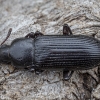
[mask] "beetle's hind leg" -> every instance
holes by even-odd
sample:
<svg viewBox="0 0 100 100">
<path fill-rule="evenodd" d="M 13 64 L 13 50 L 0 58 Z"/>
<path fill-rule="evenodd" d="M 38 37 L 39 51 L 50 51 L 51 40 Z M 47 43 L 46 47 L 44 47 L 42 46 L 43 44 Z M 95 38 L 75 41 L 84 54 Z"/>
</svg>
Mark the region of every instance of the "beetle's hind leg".
<svg viewBox="0 0 100 100">
<path fill-rule="evenodd" d="M 36 38 L 38 36 L 44 35 L 40 32 L 38 31 L 34 32 L 36 33 L 32 32 L 30 33 L 25 36 L 27 38 Z"/>
<path fill-rule="evenodd" d="M 74 71 L 63 71 L 63 80 L 67 81 L 68 80 L 70 79 Z"/>
<path fill-rule="evenodd" d="M 63 35 L 72 35 L 72 32 L 69 26 L 67 25 L 69 24 L 64 24 L 63 27 Z"/>
</svg>

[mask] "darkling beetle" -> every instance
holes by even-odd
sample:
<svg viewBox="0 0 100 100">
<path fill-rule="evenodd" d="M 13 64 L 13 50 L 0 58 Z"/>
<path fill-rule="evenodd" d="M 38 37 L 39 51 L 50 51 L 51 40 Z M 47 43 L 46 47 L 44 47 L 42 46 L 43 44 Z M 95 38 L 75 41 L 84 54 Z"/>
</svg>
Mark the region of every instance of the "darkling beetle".
<svg viewBox="0 0 100 100">
<path fill-rule="evenodd" d="M 100 41 L 96 39 L 93 37 L 81 35 L 73 35 L 71 30 L 67 24 L 64 24 L 63 27 L 63 35 L 44 35 L 40 32 L 38 31 L 34 33 L 32 32 L 26 35 L 25 37 L 19 38 L 16 39 L 11 42 L 11 45 L 3 45 L 3 43 L 7 40 L 11 33 L 11 29 L 10 29 L 6 38 L 2 43 L 0 49 L 0 63 L 7 63 L 5 64 L 11 63 L 17 68 L 27 68 L 31 70 L 35 70 L 36 72 L 37 73 L 43 70 L 49 70 L 47 69 L 54 70 L 63 70 L 63 79 L 66 80 L 70 79 L 72 75 L 75 70 L 85 70 L 93 68 L 100 64 Z"/>
</svg>

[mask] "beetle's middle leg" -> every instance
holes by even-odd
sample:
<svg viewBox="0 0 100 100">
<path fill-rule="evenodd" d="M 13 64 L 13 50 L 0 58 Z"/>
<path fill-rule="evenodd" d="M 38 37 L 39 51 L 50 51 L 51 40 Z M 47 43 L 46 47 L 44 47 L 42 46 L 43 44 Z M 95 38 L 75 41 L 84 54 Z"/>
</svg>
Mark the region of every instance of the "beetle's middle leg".
<svg viewBox="0 0 100 100">
<path fill-rule="evenodd" d="M 44 35 L 40 32 L 38 31 L 34 32 L 36 33 L 32 32 L 30 33 L 25 36 L 25 37 L 30 38 L 36 38 L 38 36 Z"/>
<path fill-rule="evenodd" d="M 63 35 L 72 35 L 72 32 L 69 26 L 67 25 L 69 24 L 64 24 L 63 27 Z"/>
</svg>

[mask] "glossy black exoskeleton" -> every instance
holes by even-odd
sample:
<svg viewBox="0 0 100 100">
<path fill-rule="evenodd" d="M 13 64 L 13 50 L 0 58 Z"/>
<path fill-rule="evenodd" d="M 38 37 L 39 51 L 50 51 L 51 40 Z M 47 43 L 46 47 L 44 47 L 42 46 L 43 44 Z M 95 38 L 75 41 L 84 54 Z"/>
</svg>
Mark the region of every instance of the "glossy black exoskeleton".
<svg viewBox="0 0 100 100">
<path fill-rule="evenodd" d="M 63 35 L 44 35 L 38 31 L 34 33 L 32 32 L 22 38 L 18 38 L 12 41 L 11 45 L 1 45 L 0 50 L 0 63 L 13 63 L 14 66 L 18 68 L 28 68 L 38 70 L 48 70 L 46 69 L 55 70 L 63 70 L 63 78 L 66 80 L 70 78 L 75 70 L 84 70 L 93 68 L 97 66 L 100 62 L 100 41 L 92 37 L 81 35 L 73 35 L 68 25 L 66 23 L 63 27 Z M 7 33 L 9 33 L 12 31 L 10 30 L 11 31 Z M 5 41 L 2 43 L 3 44 Z"/>
</svg>

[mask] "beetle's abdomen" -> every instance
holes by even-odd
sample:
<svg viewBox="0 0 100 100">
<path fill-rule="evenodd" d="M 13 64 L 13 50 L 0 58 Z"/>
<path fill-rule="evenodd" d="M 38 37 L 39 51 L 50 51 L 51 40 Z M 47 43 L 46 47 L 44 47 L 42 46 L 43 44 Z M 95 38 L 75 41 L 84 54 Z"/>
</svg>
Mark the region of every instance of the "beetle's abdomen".
<svg viewBox="0 0 100 100">
<path fill-rule="evenodd" d="M 99 64 L 100 60 L 100 45 L 99 41 L 91 37 L 85 36 L 81 36 L 82 35 L 78 36 L 40 36 L 36 38 L 35 43 L 35 56 L 36 66 L 42 69 L 50 69 L 50 68 L 54 69 L 58 68 L 59 69 L 69 69 L 67 70 L 86 69 L 93 68 L 95 66 Z"/>
</svg>

